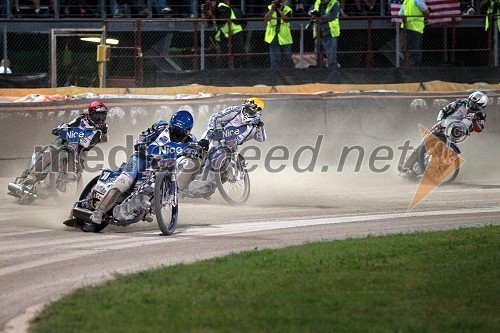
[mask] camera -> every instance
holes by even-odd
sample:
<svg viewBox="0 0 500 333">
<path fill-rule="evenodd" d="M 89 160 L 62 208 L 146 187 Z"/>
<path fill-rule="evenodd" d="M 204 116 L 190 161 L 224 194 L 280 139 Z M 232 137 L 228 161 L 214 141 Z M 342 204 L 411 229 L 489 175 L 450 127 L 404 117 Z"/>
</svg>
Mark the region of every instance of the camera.
<svg viewBox="0 0 500 333">
<path fill-rule="evenodd" d="M 205 0 L 205 2 L 201 4 L 201 9 L 204 11 L 209 11 L 211 8 L 211 0 Z"/>
<path fill-rule="evenodd" d="M 321 16 L 320 12 L 316 10 L 312 10 L 310 13 L 311 16 L 317 17 Z"/>
</svg>

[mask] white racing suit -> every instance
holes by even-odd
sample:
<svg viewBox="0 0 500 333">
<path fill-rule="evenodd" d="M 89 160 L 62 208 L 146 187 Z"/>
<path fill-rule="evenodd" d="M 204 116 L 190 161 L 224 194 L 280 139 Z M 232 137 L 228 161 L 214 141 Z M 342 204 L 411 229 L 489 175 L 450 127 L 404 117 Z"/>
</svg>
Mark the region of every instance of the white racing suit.
<svg viewBox="0 0 500 333">
<path fill-rule="evenodd" d="M 441 109 L 437 117 L 437 124 L 432 128 L 431 133 L 441 133 L 446 125 L 447 124 L 446 119 L 451 118 L 455 118 L 462 119 L 461 122 L 467 131 L 465 134 L 467 135 L 471 132 L 483 132 L 486 115 L 481 112 L 470 112 L 467 106 L 467 99 L 460 99 L 447 105 Z M 424 138 L 419 144 L 415 146 L 410 154 L 406 159 L 402 166 L 403 170 L 410 170 L 417 160 L 418 156 L 418 151 L 423 144 L 425 144 Z"/>
<path fill-rule="evenodd" d="M 250 121 L 245 122 L 241 119 L 243 118 L 241 114 L 242 106 L 232 106 L 226 108 L 220 112 L 214 114 L 209 118 L 207 130 L 202 136 L 200 141 L 205 140 L 209 141 L 208 157 L 203 167 L 204 169 L 204 178 L 200 181 L 193 181 L 188 188 L 200 189 L 199 188 L 212 184 L 214 180 L 214 174 L 210 167 L 210 164 L 214 165 L 218 157 L 216 154 L 217 149 L 214 149 L 221 144 L 215 137 L 214 132 L 218 130 L 223 130 L 229 127 L 238 127 L 246 129 L 237 134 L 237 144 L 240 145 L 247 141 L 254 139 L 259 142 L 265 141 L 267 137 L 263 122 L 257 117 L 248 119 Z"/>
</svg>

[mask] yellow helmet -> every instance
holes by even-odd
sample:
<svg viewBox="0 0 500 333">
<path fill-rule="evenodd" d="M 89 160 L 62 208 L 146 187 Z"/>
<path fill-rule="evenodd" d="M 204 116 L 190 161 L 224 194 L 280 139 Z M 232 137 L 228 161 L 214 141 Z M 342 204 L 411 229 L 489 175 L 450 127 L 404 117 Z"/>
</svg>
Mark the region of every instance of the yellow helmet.
<svg viewBox="0 0 500 333">
<path fill-rule="evenodd" d="M 261 98 L 255 97 L 249 97 L 245 102 L 245 104 L 251 105 L 253 106 L 252 109 L 256 108 L 255 112 L 261 112 L 264 108 L 264 102 Z"/>
<path fill-rule="evenodd" d="M 255 97 L 251 97 L 247 99 L 246 99 L 242 105 L 241 112 L 242 119 L 244 123 L 248 123 L 252 121 L 255 117 L 260 119 L 261 113 L 264 108 L 264 102 L 261 98 Z"/>
</svg>

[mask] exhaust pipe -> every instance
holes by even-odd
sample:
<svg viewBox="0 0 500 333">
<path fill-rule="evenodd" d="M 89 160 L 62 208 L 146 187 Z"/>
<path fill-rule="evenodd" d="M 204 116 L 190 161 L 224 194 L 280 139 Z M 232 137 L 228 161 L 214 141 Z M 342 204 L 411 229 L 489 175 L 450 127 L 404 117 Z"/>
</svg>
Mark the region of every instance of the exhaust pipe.
<svg viewBox="0 0 500 333">
<path fill-rule="evenodd" d="M 73 207 L 72 213 L 73 217 L 79 220 L 90 223 L 91 222 L 90 217 L 92 215 L 92 211 L 89 210 L 84 208 L 79 207 L 75 207 L 74 209 Z"/>
<path fill-rule="evenodd" d="M 21 184 L 11 183 L 9 183 L 8 186 L 9 191 L 15 195 L 15 196 L 20 197 L 27 195 L 33 197 L 33 198 L 37 198 L 37 195 L 26 190 L 26 188 L 25 190 Z"/>
</svg>

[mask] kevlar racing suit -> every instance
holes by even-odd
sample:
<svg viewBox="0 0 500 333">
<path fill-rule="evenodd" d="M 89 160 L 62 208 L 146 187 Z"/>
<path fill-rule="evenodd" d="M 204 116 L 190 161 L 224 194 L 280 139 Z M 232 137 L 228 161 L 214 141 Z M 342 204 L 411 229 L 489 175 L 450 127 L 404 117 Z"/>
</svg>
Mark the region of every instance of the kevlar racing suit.
<svg viewBox="0 0 500 333">
<path fill-rule="evenodd" d="M 80 162 L 79 174 L 83 171 L 83 162 L 85 161 L 86 153 L 97 144 L 103 142 L 107 142 L 108 138 L 108 132 L 109 128 L 107 124 L 97 125 L 91 125 L 86 115 L 82 114 L 70 122 L 62 124 L 52 130 L 52 134 L 58 137 L 52 143 L 41 155 L 37 160 L 29 172 L 24 183 L 26 185 L 32 185 L 43 175 L 47 172 L 47 168 L 56 160 L 58 151 L 60 147 L 66 144 L 66 142 L 59 135 L 62 130 L 69 128 L 78 128 L 82 130 L 91 130 L 95 131 L 94 135 L 89 139 L 81 140 L 79 147 L 79 164 Z M 79 177 L 79 175 L 74 176 Z"/>
<path fill-rule="evenodd" d="M 148 146 L 153 145 L 161 146 L 171 141 L 170 139 L 168 123 L 167 121 L 160 120 L 147 129 L 140 133 L 134 144 L 134 152 L 128 161 L 122 173 L 118 176 L 110 190 L 108 190 L 103 198 L 99 203 L 91 218 L 92 222 L 99 224 L 101 223 L 103 214 L 113 206 L 122 193 L 126 191 L 131 187 L 139 172 L 143 171 L 150 167 L 150 161 L 147 154 L 147 150 Z M 185 140 L 186 146 L 197 139 L 193 135 L 188 135 Z M 153 218 L 148 215 L 145 219 L 148 221 Z"/>
<path fill-rule="evenodd" d="M 209 141 L 208 159 L 205 161 L 203 177 L 201 181 L 193 181 L 188 188 L 199 189 L 206 186 L 212 186 L 214 179 L 214 174 L 211 167 L 215 167 L 217 160 L 222 150 L 216 148 L 221 144 L 216 137 L 216 132 L 219 130 L 225 131 L 228 127 L 242 129 L 237 135 L 237 144 L 240 145 L 252 139 L 261 142 L 265 141 L 267 137 L 263 122 L 257 117 L 244 121 L 242 115 L 242 106 L 232 106 L 226 108 L 220 112 L 214 114 L 209 118 L 207 130 L 202 136 L 200 142 Z"/>
</svg>

